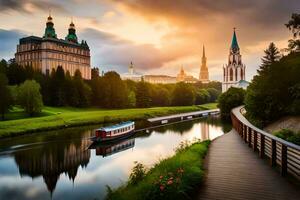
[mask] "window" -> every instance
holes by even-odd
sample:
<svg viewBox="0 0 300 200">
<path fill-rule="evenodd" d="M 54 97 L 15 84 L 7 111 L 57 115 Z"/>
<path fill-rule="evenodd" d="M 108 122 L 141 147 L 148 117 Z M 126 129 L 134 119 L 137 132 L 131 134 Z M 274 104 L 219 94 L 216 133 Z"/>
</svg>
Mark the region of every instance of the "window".
<svg viewBox="0 0 300 200">
<path fill-rule="evenodd" d="M 242 68 L 240 72 L 241 80 L 243 80 L 244 79 L 243 74 L 243 70 Z"/>
<path fill-rule="evenodd" d="M 234 69 L 230 68 L 230 81 L 233 81 L 233 70 Z"/>
</svg>

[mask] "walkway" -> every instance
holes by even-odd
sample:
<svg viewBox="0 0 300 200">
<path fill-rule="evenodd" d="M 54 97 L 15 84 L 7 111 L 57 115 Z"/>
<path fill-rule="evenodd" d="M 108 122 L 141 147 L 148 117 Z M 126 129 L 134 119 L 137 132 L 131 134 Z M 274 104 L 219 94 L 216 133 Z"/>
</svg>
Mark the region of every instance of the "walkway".
<svg viewBox="0 0 300 200">
<path fill-rule="evenodd" d="M 244 142 L 234 129 L 233 130 L 212 142 L 206 160 L 207 175 L 199 195 L 198 199 L 209 200 L 257 200 L 261 199 L 266 200 L 300 200 L 300 186 L 293 185 L 284 178 L 264 160 L 259 158 L 257 154 L 250 148 Z"/>
</svg>

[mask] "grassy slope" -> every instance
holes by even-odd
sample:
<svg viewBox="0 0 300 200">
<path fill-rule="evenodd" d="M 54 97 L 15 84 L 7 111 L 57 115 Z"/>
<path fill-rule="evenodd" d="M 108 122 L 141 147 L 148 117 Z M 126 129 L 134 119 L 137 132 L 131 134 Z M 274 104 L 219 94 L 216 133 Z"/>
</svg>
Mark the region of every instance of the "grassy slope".
<svg viewBox="0 0 300 200">
<path fill-rule="evenodd" d="M 75 126 L 92 124 L 96 124 L 121 121 L 128 120 L 132 120 L 143 119 L 155 116 L 160 116 L 169 114 L 193 111 L 198 110 L 211 109 L 216 108 L 216 103 L 211 103 L 198 106 L 169 107 L 162 107 L 134 109 L 107 110 L 92 108 L 82 108 L 84 109 L 76 108 L 61 108 L 45 107 L 42 114 L 40 114 L 44 116 L 38 117 L 21 119 L 17 119 L 23 114 L 16 114 L 16 120 L 12 120 L 4 121 L 0 122 L 0 137 L 12 136 L 28 132 L 35 132 L 44 130 L 48 130 L 61 128 L 67 126 Z"/>
<path fill-rule="evenodd" d="M 194 144 L 186 149 L 176 154 L 172 157 L 163 160 L 154 166 L 146 175 L 143 179 L 135 185 L 129 183 L 126 185 L 116 189 L 116 190 L 109 192 L 107 199 L 122 200 L 129 200 L 133 199 L 137 200 L 152 199 L 188 199 L 188 196 L 194 192 L 195 188 L 198 188 L 202 181 L 204 173 L 203 168 L 203 160 L 207 152 L 208 147 L 210 143 L 208 140 L 203 142 Z M 170 178 L 170 172 L 172 177 L 176 177 L 178 173 L 178 169 L 184 169 L 180 179 L 179 184 L 174 185 L 176 179 L 174 178 L 174 183 L 171 185 L 164 184 L 164 189 L 163 191 L 159 188 L 163 184 L 159 176 L 163 176 L 162 180 L 166 177 Z"/>
</svg>

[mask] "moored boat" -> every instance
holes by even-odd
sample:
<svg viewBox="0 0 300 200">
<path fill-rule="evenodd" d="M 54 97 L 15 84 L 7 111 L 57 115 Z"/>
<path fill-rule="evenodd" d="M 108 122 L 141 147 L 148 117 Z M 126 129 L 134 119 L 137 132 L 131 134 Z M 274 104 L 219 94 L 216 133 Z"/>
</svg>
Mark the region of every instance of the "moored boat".
<svg viewBox="0 0 300 200">
<path fill-rule="evenodd" d="M 95 138 L 94 136 L 93 140 L 99 142 L 111 141 L 119 139 L 128 137 L 132 135 L 134 131 L 135 127 L 135 123 L 131 121 L 126 121 L 128 122 L 123 122 L 118 124 L 106 127 L 103 127 L 95 130 Z"/>
</svg>

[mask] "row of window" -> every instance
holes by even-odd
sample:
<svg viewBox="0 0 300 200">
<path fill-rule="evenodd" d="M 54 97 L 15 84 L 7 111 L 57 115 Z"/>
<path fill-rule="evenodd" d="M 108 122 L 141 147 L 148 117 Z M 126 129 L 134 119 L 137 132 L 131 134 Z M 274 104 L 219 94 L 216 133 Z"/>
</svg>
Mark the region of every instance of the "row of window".
<svg viewBox="0 0 300 200">
<path fill-rule="evenodd" d="M 233 81 L 234 76 L 234 72 L 232 68 L 230 68 L 229 71 L 229 81 Z M 240 71 L 240 76 L 241 80 L 244 80 L 244 72 L 242 68 Z M 238 80 L 238 70 L 236 67 L 235 72 L 235 80 Z M 228 74 L 226 77 L 225 69 L 224 67 L 224 82 L 226 78 L 226 81 L 228 81 Z"/>
<path fill-rule="evenodd" d="M 108 132 L 109 133 L 116 134 L 121 133 L 126 131 L 130 131 L 129 130 L 134 128 L 134 125 L 124 128 L 118 129 L 114 131 Z"/>
<path fill-rule="evenodd" d="M 61 54 L 55 53 L 48 53 L 47 52 L 46 57 L 47 58 L 55 59 L 59 60 L 71 62 L 75 62 L 84 64 L 88 64 L 90 63 L 90 59 L 88 58 L 84 58 L 73 56 Z M 18 62 L 34 60 L 38 59 L 42 59 L 44 56 L 39 52 L 32 52 L 34 53 L 29 53 L 21 54 L 17 55 L 16 58 Z"/>
<path fill-rule="evenodd" d="M 53 43 L 45 42 L 47 43 L 42 43 L 42 48 L 40 44 L 35 44 L 31 43 L 18 45 L 17 48 L 18 52 L 28 51 L 41 49 L 49 49 L 56 50 L 68 53 L 80 54 L 81 55 L 89 56 L 89 50 L 82 49 L 78 48 L 65 46 L 56 44 L 57 43 Z"/>
</svg>

